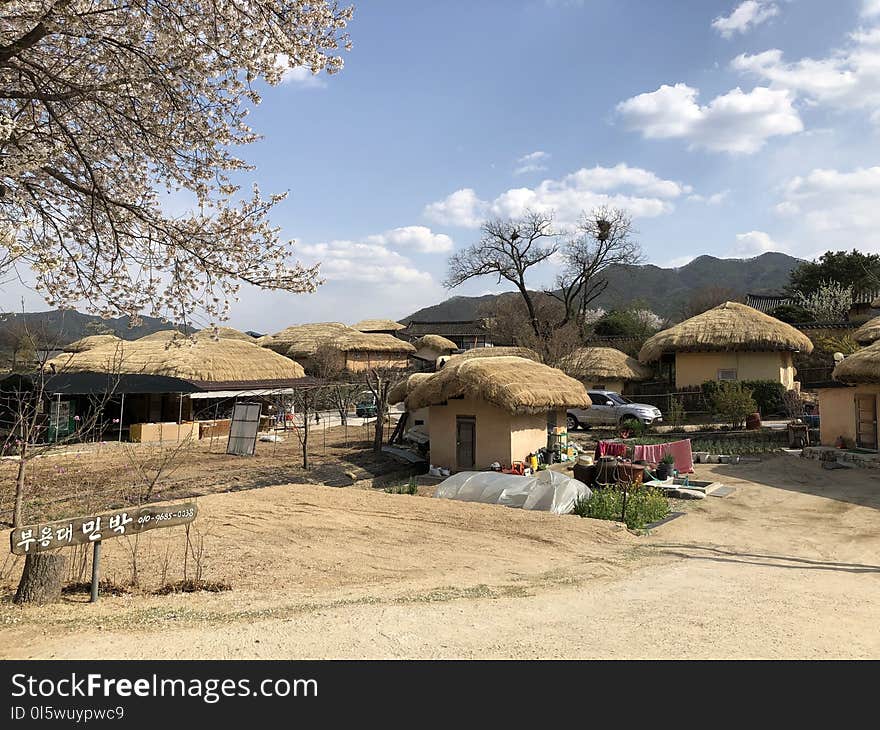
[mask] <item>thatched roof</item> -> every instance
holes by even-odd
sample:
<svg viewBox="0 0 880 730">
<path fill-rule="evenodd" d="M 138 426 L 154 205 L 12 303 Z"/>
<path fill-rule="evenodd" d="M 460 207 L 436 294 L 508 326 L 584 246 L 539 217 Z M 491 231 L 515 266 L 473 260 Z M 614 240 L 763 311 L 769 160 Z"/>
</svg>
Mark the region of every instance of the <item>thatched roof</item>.
<svg viewBox="0 0 880 730">
<path fill-rule="evenodd" d="M 588 408 L 591 403 L 583 384 L 557 369 L 521 357 L 507 356 L 490 358 L 450 359 L 442 370 L 425 378 L 413 388 L 406 398 L 407 408 L 411 410 L 444 403 L 451 398 L 459 397 L 487 401 L 513 414 L 535 414 L 570 407 Z"/>
<path fill-rule="evenodd" d="M 540 363 L 542 357 L 535 351 L 525 347 L 504 347 L 482 347 L 469 349 L 460 354 L 452 355 L 449 359 L 449 363 L 462 359 L 487 358 L 498 357 L 518 357 L 528 359 Z"/>
<path fill-rule="evenodd" d="M 643 363 L 658 360 L 664 352 L 709 351 L 799 351 L 809 354 L 814 348 L 808 337 L 790 325 L 746 305 L 729 301 L 656 334 L 647 340 L 640 351 L 638 359 Z"/>
<path fill-rule="evenodd" d="M 419 384 L 423 382 L 428 378 L 432 377 L 433 373 L 416 373 L 411 375 L 406 379 L 399 382 L 388 391 L 388 402 L 392 405 L 403 402 L 411 391 Z"/>
<path fill-rule="evenodd" d="M 414 341 L 413 344 L 417 350 L 425 348 L 441 352 L 451 352 L 459 349 L 458 345 L 453 341 L 439 335 L 431 334 L 427 334 Z"/>
<path fill-rule="evenodd" d="M 856 330 L 852 337 L 860 344 L 865 345 L 869 345 L 880 339 L 880 316 L 869 320 Z"/>
<path fill-rule="evenodd" d="M 626 382 L 647 380 L 654 374 L 650 368 L 642 364 L 636 359 L 617 349 L 608 347 L 586 347 L 577 349 L 564 359 L 560 366 L 563 371 L 575 378 L 585 380 L 617 380 Z"/>
<path fill-rule="evenodd" d="M 119 342 L 122 339 L 113 334 L 102 334 L 83 337 L 70 343 L 63 348 L 64 352 L 71 353 L 77 353 L 103 345 Z"/>
<path fill-rule="evenodd" d="M 256 342 L 257 339 L 246 333 L 231 327 L 223 326 L 216 328 L 216 335 L 221 339 L 233 339 L 240 340 L 252 343 Z M 197 333 L 197 336 L 205 335 L 210 336 L 214 334 L 214 332 L 211 328 L 207 328 Z"/>
<path fill-rule="evenodd" d="M 835 380 L 850 384 L 880 383 L 880 342 L 876 342 L 847 357 L 835 366 L 832 376 Z"/>
<path fill-rule="evenodd" d="M 154 341 L 165 342 L 177 339 L 183 339 L 187 337 L 187 335 L 179 330 L 171 329 L 157 331 L 139 338 L 135 341 Z"/>
<path fill-rule="evenodd" d="M 390 352 L 407 353 L 414 352 L 415 348 L 409 343 L 387 334 L 364 333 L 337 322 L 330 322 L 299 325 L 290 327 L 275 334 L 265 336 L 257 340 L 257 344 L 289 357 L 312 357 L 320 346 L 329 345 L 343 352 L 355 351 L 374 352 Z"/>
<path fill-rule="evenodd" d="M 364 319 L 352 325 L 352 329 L 364 332 L 387 332 L 398 331 L 406 328 L 406 326 L 392 320 L 384 319 Z"/>
<path fill-rule="evenodd" d="M 48 362 L 58 370 L 69 372 L 91 372 L 157 375 L 196 381 L 246 381 L 298 379 L 305 376 L 302 366 L 292 360 L 250 343 L 233 339 L 215 340 L 211 338 L 195 339 L 183 338 L 173 341 L 149 340 L 143 339 L 132 341 L 121 341 L 73 354 L 61 355 Z"/>
</svg>

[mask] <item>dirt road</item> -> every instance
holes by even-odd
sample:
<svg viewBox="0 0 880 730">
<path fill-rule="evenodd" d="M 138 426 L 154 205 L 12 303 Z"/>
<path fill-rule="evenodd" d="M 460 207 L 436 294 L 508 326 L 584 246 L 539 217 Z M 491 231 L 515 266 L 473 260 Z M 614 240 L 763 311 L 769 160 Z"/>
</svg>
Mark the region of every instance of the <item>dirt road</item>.
<svg viewBox="0 0 880 730">
<path fill-rule="evenodd" d="M 108 597 L 93 607 L 77 598 L 52 607 L 20 609 L 4 602 L 0 608 L 0 657 L 72 658 L 563 657 L 880 657 L 880 475 L 867 470 L 822 471 L 816 463 L 784 455 L 758 464 L 698 466 L 700 478 L 712 477 L 737 489 L 731 496 L 693 503 L 687 514 L 640 538 L 611 523 L 377 492 L 298 484 L 201 498 L 199 525 L 204 537 L 206 577 L 230 581 L 234 589 L 228 593 Z M 139 578 L 145 589 L 179 575 L 183 541 L 178 529 L 146 533 L 138 549 Z M 106 542 L 107 574 L 122 583 L 130 576 L 130 551 L 123 540 Z M 20 568 L 6 565 L 4 583 L 10 589 Z"/>
</svg>

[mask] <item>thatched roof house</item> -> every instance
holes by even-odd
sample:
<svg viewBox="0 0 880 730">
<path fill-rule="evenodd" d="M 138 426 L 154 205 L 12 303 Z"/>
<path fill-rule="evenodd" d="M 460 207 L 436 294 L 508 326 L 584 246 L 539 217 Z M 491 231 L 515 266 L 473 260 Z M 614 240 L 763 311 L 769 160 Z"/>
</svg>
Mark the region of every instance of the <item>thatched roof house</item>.
<svg viewBox="0 0 880 730">
<path fill-rule="evenodd" d="M 878 431 L 877 424 L 880 419 L 880 340 L 848 356 L 836 365 L 832 375 L 834 382 L 819 388 L 818 395 L 820 415 L 820 439 L 823 446 L 836 446 L 841 438 L 846 446 L 853 446 L 864 449 L 876 450 L 878 446 Z"/>
<path fill-rule="evenodd" d="M 427 408 L 431 463 L 453 469 L 483 469 L 495 462 L 507 466 L 548 445 L 548 429 L 564 428 L 567 407 L 587 408 L 591 403 L 583 384 L 558 370 L 522 357 L 503 356 L 490 358 L 453 358 L 439 371 L 407 385 L 406 405 L 408 412 Z"/>
<path fill-rule="evenodd" d="M 83 337 L 70 343 L 63 348 L 63 351 L 67 353 L 76 353 L 85 351 L 96 347 L 123 341 L 114 334 L 101 334 Z"/>
<path fill-rule="evenodd" d="M 880 341 L 863 348 L 848 356 L 835 366 L 832 376 L 835 380 L 848 384 L 857 384 L 880 383 Z"/>
<path fill-rule="evenodd" d="M 433 334 L 427 334 L 417 339 L 412 343 L 415 348 L 415 352 L 412 356 L 416 362 L 416 364 L 424 369 L 432 370 L 435 369 L 438 358 L 450 355 L 459 349 L 456 343 L 442 336 Z"/>
<path fill-rule="evenodd" d="M 245 341 L 251 343 L 256 343 L 256 338 L 246 333 L 231 327 L 224 326 L 216 327 L 216 337 L 226 340 L 231 339 Z M 197 333 L 197 336 L 208 336 L 210 337 L 215 335 L 215 331 L 209 327 Z"/>
<path fill-rule="evenodd" d="M 421 381 L 407 396 L 408 407 L 416 408 L 443 404 L 452 399 L 460 399 L 484 401 L 513 414 L 545 414 L 551 410 L 573 407 L 586 408 L 591 404 L 583 384 L 554 368 L 520 357 L 507 356 L 494 358 L 451 359 L 442 370 Z"/>
<path fill-rule="evenodd" d="M 861 345 L 869 345 L 880 339 L 880 316 L 869 320 L 856 330 L 852 337 Z"/>
<path fill-rule="evenodd" d="M 292 380 L 304 377 L 305 373 L 301 365 L 287 358 L 250 343 L 238 340 L 216 340 L 209 338 L 190 339 L 183 337 L 175 341 L 143 338 L 133 341 L 120 341 L 76 353 L 61 355 L 49 361 L 49 365 L 66 372 L 89 372 L 119 374 L 140 374 L 170 377 L 199 382 L 246 382 Z"/>
<path fill-rule="evenodd" d="M 404 329 L 407 327 L 393 320 L 383 319 L 364 319 L 352 325 L 352 329 L 368 333 L 393 333 Z"/>
<path fill-rule="evenodd" d="M 541 356 L 535 351 L 529 348 L 512 346 L 500 346 L 498 347 L 483 347 L 470 349 L 458 354 L 450 356 L 449 360 L 463 360 L 481 358 L 508 357 L 518 357 L 527 359 L 539 363 L 541 362 Z"/>
<path fill-rule="evenodd" d="M 727 302 L 656 334 L 647 340 L 639 352 L 639 359 L 643 364 L 674 357 L 676 387 L 697 386 L 708 380 L 777 380 L 788 387 L 793 387 L 795 373 L 791 356 L 793 352 L 812 353 L 813 345 L 808 337 L 792 326 L 743 304 Z"/>
<path fill-rule="evenodd" d="M 399 382 L 388 391 L 388 400 L 389 404 L 394 405 L 404 402 L 409 393 L 418 385 L 425 381 L 425 379 L 432 377 L 433 373 L 414 373 L 406 379 Z"/>
<path fill-rule="evenodd" d="M 308 365 L 320 347 L 327 346 L 345 354 L 345 368 L 352 371 L 362 370 L 371 367 L 406 367 L 408 355 L 415 352 L 415 348 L 409 343 L 387 334 L 364 333 L 337 322 L 329 322 L 292 326 L 272 335 L 268 335 L 257 340 L 257 344 Z"/>
<path fill-rule="evenodd" d="M 608 347 L 584 347 L 576 350 L 564 359 L 559 367 L 569 375 L 585 383 L 587 387 L 621 392 L 627 383 L 648 380 L 654 375 L 652 369 L 622 351 Z"/>
</svg>

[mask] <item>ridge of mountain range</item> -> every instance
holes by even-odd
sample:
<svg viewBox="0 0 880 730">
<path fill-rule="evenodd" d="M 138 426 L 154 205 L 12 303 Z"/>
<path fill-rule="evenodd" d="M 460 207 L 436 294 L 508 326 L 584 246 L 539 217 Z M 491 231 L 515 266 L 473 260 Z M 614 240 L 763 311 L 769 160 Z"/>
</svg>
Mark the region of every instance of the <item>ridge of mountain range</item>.
<svg viewBox="0 0 880 730">
<path fill-rule="evenodd" d="M 676 268 L 663 268 L 652 264 L 629 266 L 611 266 L 603 275 L 610 281 L 605 291 L 589 307 L 609 310 L 626 305 L 635 300 L 641 300 L 644 306 L 664 318 L 680 319 L 682 311 L 691 296 L 701 289 L 712 288 L 729 289 L 737 299 L 749 293 L 764 294 L 781 291 L 788 282 L 790 271 L 804 261 L 780 252 L 769 252 L 750 259 L 723 259 L 708 255 L 698 256 L 686 265 Z M 510 292 L 477 296 L 454 296 L 438 304 L 423 308 L 401 319 L 401 323 L 414 322 L 473 320 L 481 316 L 497 298 L 510 294 Z"/>
</svg>

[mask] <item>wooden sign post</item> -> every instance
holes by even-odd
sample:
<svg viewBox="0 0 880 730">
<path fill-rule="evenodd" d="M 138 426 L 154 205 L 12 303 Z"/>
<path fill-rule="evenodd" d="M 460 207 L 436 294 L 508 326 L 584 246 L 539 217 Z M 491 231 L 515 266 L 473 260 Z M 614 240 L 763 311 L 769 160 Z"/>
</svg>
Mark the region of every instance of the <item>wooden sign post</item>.
<svg viewBox="0 0 880 730">
<path fill-rule="evenodd" d="M 59 548 L 83 544 L 93 544 L 91 602 L 97 602 L 100 570 L 100 557 L 102 540 L 144 532 L 153 529 L 177 526 L 193 522 L 199 509 L 195 503 L 184 503 L 174 505 L 154 505 L 130 508 L 88 517 L 80 517 L 43 524 L 38 524 L 15 528 L 10 533 L 10 546 L 12 554 L 25 555 L 54 550 Z"/>
</svg>

